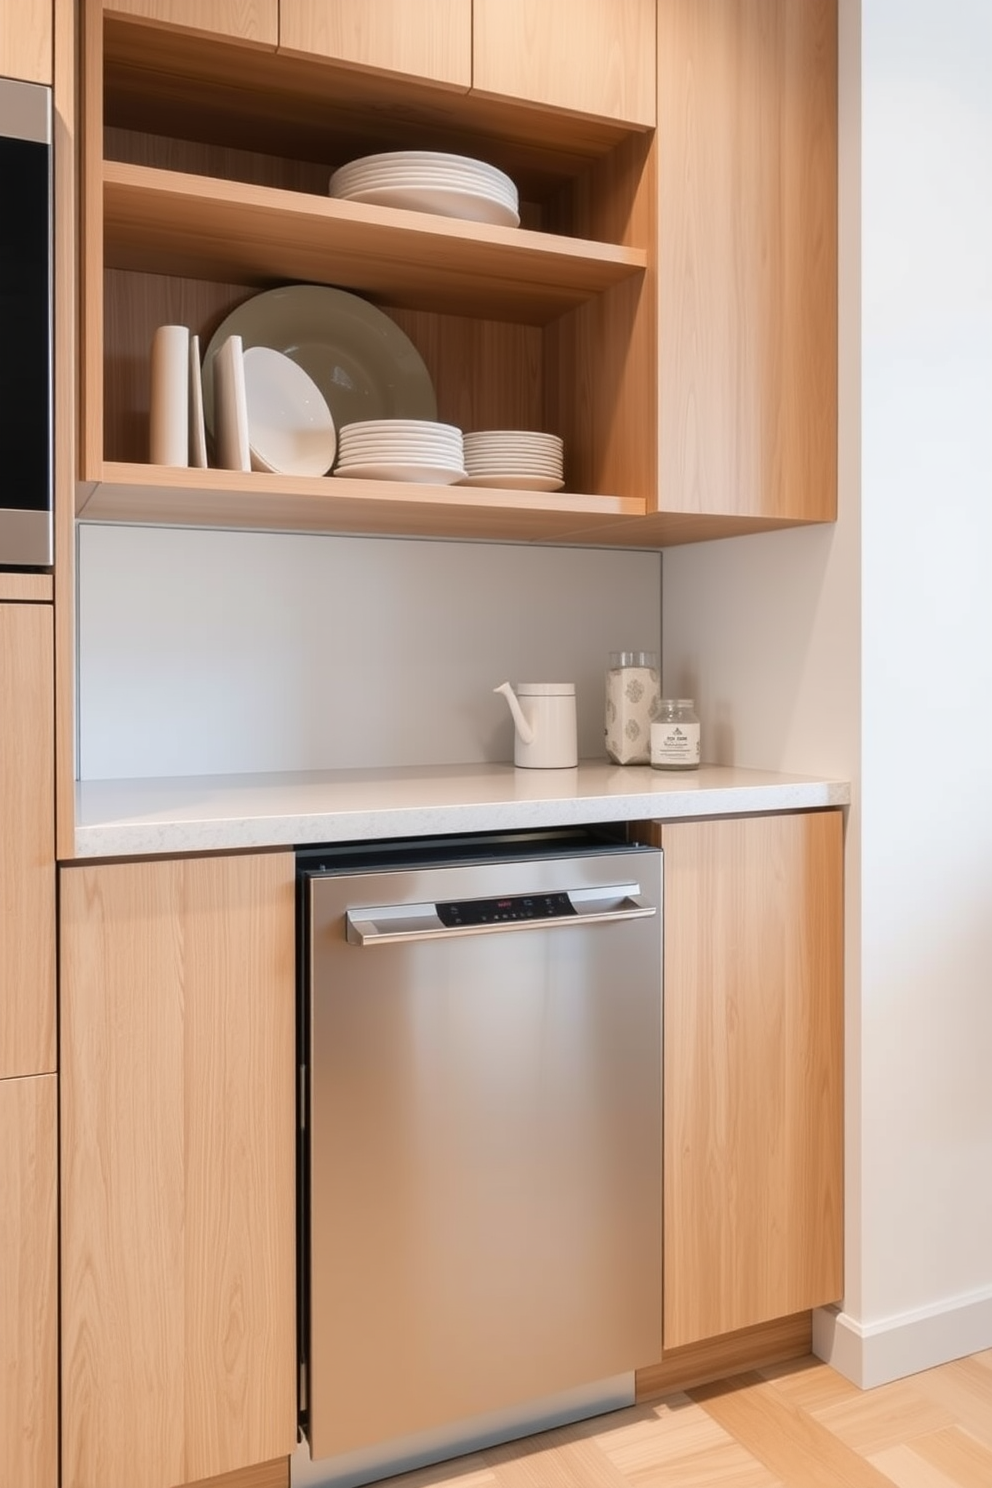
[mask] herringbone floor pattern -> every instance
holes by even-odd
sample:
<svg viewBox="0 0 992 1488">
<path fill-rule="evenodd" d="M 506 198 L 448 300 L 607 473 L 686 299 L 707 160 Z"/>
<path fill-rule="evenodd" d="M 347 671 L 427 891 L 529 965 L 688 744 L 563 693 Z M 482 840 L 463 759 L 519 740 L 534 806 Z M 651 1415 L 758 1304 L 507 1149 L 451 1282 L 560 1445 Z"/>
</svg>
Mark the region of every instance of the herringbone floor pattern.
<svg viewBox="0 0 992 1488">
<path fill-rule="evenodd" d="M 992 1354 L 992 1350 L 863 1393 L 820 1361 L 810 1358 L 765 1369 L 502 1446 L 392 1479 L 389 1488 L 992 1488 Z"/>
</svg>

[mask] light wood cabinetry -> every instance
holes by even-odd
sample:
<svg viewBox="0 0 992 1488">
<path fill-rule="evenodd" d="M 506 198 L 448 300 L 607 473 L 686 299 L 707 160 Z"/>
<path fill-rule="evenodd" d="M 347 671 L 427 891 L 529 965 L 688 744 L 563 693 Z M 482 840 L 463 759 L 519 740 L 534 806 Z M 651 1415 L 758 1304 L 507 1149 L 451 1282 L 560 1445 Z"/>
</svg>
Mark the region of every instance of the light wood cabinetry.
<svg viewBox="0 0 992 1488">
<path fill-rule="evenodd" d="M 0 603 L 0 898 L 3 927 L 0 937 L 0 1078 L 55 1070 L 55 921 L 53 617 L 51 604 Z M 48 576 L 21 576 L 34 579 L 51 586 Z M 16 579 L 0 580 L 0 593 Z"/>
<path fill-rule="evenodd" d="M 409 0 L 279 0 L 280 49 L 320 57 L 363 68 L 394 73 L 466 92 L 472 84 L 473 0 L 419 0 L 412 6 Z"/>
<path fill-rule="evenodd" d="M 734 820 L 667 823 L 656 832 L 664 851 L 665 905 L 664 1004 L 664 1351 L 834 1302 L 842 1295 L 842 824 L 839 810 Z"/>
<path fill-rule="evenodd" d="M 646 127 L 655 125 L 655 59 L 656 31 L 655 0 L 540 0 L 473 0 L 473 88 L 478 92 L 536 102 L 552 108 L 596 115 Z"/>
<path fill-rule="evenodd" d="M 296 1442 L 295 1282 L 295 1121 L 294 864 L 292 853 L 67 867 L 61 876 L 62 1488 L 169 1488 L 289 1455 Z"/>
<path fill-rule="evenodd" d="M 22 4 L 5 1 L 0 7 L 0 76 L 49 85 L 53 82 L 53 0 L 23 0 Z"/>
<path fill-rule="evenodd" d="M 837 329 L 837 14 L 835 0 L 658 0 L 658 80 L 659 270 L 658 408 L 660 505 L 666 510 L 761 519 L 830 520 L 836 516 Z"/>
<path fill-rule="evenodd" d="M 0 1080 L 0 1361 L 0 1483 L 16 1488 L 58 1488 L 57 1254 L 56 1143 L 57 1101 L 55 1075 Z"/>
<path fill-rule="evenodd" d="M 429 67 L 407 33 L 383 28 L 378 6 L 283 4 L 284 49 L 278 55 L 176 26 L 155 30 L 89 0 L 84 21 L 83 350 L 78 514 L 95 519 L 657 546 L 833 517 L 835 193 L 836 0 L 708 0 L 660 0 L 661 125 L 651 129 L 656 54 L 654 5 L 644 1 L 529 4 L 474 0 L 472 91 L 423 80 Z M 418 347 L 437 389 L 439 418 L 466 429 L 529 426 L 564 438 L 566 491 L 554 493 L 156 468 L 147 464 L 148 352 L 157 323 L 186 322 L 206 343 L 230 310 L 263 287 L 302 280 L 332 284 L 371 299 L 397 321 Z M 522 225 L 517 229 L 329 199 L 328 172 L 360 154 L 414 146 L 480 156 L 507 171 L 520 188 Z"/>
<path fill-rule="evenodd" d="M 280 0 L 107 0 L 105 7 L 107 11 L 121 17 L 130 17 L 152 25 L 175 27 L 204 33 L 234 41 L 274 49 L 278 45 Z"/>
</svg>

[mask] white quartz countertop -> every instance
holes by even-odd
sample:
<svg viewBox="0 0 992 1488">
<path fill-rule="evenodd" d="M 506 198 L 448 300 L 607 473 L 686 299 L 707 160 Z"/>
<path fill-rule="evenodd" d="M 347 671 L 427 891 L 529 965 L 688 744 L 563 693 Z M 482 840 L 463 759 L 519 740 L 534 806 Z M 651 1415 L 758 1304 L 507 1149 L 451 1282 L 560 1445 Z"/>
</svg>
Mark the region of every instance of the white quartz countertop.
<svg viewBox="0 0 992 1488">
<path fill-rule="evenodd" d="M 498 764 L 225 776 L 201 776 L 80 782 L 77 786 L 75 849 L 78 858 L 183 854 L 466 832 L 604 823 L 612 821 L 734 815 L 846 805 L 851 798 L 847 781 L 711 765 L 692 772 L 668 772 L 591 760 L 571 769 L 533 770 Z"/>
</svg>

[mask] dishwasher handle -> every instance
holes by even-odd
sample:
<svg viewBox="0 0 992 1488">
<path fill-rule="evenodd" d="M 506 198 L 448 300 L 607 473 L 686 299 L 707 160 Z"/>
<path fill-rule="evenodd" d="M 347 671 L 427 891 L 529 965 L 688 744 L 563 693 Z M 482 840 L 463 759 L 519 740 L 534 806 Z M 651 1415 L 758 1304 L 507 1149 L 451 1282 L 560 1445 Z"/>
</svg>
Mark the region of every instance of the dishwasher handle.
<svg viewBox="0 0 992 1488">
<path fill-rule="evenodd" d="M 543 917 L 490 920 L 486 922 L 455 926 L 442 923 L 435 903 L 410 903 L 349 910 L 345 913 L 346 939 L 350 944 L 366 947 L 498 933 L 502 934 L 533 930 L 556 930 L 647 918 L 657 914 L 657 907 L 642 895 L 638 883 L 569 891 L 567 896 L 571 907 L 570 913 Z"/>
</svg>

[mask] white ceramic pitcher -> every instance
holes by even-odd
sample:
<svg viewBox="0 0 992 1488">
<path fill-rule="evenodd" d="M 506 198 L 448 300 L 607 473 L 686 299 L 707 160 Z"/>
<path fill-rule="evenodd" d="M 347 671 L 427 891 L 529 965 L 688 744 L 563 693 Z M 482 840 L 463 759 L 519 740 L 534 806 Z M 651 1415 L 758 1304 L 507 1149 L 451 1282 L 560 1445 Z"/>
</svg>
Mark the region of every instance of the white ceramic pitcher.
<svg viewBox="0 0 992 1488">
<path fill-rule="evenodd" d="M 515 689 L 508 681 L 493 689 L 506 698 L 515 724 L 514 763 L 517 767 L 540 768 L 574 768 L 578 762 L 575 684 L 571 683 L 517 683 Z"/>
</svg>

